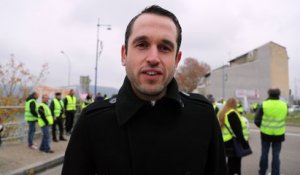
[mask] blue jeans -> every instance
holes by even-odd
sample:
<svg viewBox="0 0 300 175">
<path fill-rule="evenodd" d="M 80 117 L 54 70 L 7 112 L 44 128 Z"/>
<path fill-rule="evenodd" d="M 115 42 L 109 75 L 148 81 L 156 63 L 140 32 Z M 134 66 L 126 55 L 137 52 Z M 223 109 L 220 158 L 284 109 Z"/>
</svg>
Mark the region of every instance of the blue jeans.
<svg viewBox="0 0 300 175">
<path fill-rule="evenodd" d="M 29 124 L 28 137 L 28 146 L 32 146 L 33 144 L 34 135 L 36 130 L 36 121 L 29 121 L 28 124 Z"/>
<path fill-rule="evenodd" d="M 49 126 L 47 125 L 48 126 L 41 127 L 42 133 L 43 135 L 41 143 L 40 148 L 39 147 L 40 151 L 42 151 L 46 152 L 50 151 L 50 137 L 49 130 Z"/>
<path fill-rule="evenodd" d="M 279 159 L 281 148 L 281 142 L 271 142 L 261 141 L 262 146 L 261 153 L 260 162 L 260 166 L 259 175 L 265 175 L 268 168 L 268 155 L 271 144 L 272 146 L 272 167 L 271 174 L 274 175 L 280 175 L 280 157 Z"/>
</svg>

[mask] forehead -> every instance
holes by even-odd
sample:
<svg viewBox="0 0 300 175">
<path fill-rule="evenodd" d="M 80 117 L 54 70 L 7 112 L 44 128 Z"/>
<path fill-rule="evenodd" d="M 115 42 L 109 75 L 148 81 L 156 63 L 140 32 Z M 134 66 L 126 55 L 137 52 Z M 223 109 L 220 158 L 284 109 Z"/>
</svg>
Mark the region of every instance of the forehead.
<svg viewBox="0 0 300 175">
<path fill-rule="evenodd" d="M 177 31 L 176 27 L 174 23 L 169 17 L 157 15 L 155 14 L 149 14 L 145 13 L 147 14 L 143 14 L 137 18 L 133 25 L 131 35 L 129 39 L 129 40 L 138 37 L 142 36 L 155 37 L 162 37 L 169 40 L 176 42 L 177 36 Z"/>
</svg>

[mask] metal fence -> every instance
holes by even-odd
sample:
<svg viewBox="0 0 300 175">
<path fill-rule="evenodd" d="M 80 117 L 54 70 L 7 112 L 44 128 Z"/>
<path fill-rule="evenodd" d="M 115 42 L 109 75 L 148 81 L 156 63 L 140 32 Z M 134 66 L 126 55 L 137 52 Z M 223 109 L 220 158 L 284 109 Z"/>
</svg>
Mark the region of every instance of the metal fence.
<svg viewBox="0 0 300 175">
<path fill-rule="evenodd" d="M 28 131 L 28 127 L 24 119 L 24 106 L 0 106 L 0 114 L 2 114 L 6 113 L 6 115 L 10 113 L 13 110 L 19 109 L 19 111 L 15 113 L 15 112 L 11 115 L 9 115 L 5 117 L 6 119 L 2 124 L 4 128 L 4 129 L 1 134 L 2 138 L 2 141 L 18 140 L 23 142 L 25 139 L 27 135 Z M 39 134 L 42 132 L 38 131 L 35 133 Z"/>
<path fill-rule="evenodd" d="M 26 141 L 28 133 L 28 125 L 26 121 L 24 119 L 24 106 L 0 106 L 0 115 L 6 114 L 10 113 L 10 110 L 14 110 L 19 109 L 17 113 L 13 113 L 13 115 L 11 116 L 6 117 L 6 120 L 2 122 L 4 129 L 0 134 L 1 134 L 2 140 L 3 142 L 8 141 L 19 141 L 23 142 Z M 41 135 L 41 131 L 37 125 L 35 135 L 37 136 Z M 77 120 L 75 120 L 79 117 L 80 111 L 79 109 L 75 114 L 74 125 Z"/>
</svg>

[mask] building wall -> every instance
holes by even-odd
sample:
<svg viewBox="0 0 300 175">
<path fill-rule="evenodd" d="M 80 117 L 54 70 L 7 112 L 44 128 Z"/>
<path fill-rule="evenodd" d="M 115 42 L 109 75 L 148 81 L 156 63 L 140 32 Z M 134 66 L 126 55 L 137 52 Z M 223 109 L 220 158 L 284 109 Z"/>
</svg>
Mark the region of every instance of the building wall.
<svg viewBox="0 0 300 175">
<path fill-rule="evenodd" d="M 270 42 L 241 56 L 234 60 L 230 61 L 230 65 L 224 66 L 213 71 L 207 82 L 207 94 L 213 94 L 217 100 L 222 98 L 227 99 L 230 97 L 236 97 L 236 90 L 241 90 L 254 91 L 259 93 L 259 96 L 256 98 L 249 99 L 249 101 L 258 101 L 260 102 L 267 98 L 267 92 L 270 87 L 278 87 L 282 90 L 282 94 L 286 99 L 288 96 L 289 87 L 288 84 L 288 60 L 287 54 L 285 48 L 274 43 Z"/>
<path fill-rule="evenodd" d="M 288 58 L 287 53 L 285 48 L 276 44 L 272 43 L 270 46 L 272 51 L 272 57 L 273 59 L 271 61 L 271 71 L 272 87 L 279 87 L 281 90 L 281 95 L 287 97 L 289 96 L 289 85 L 288 66 Z"/>
</svg>

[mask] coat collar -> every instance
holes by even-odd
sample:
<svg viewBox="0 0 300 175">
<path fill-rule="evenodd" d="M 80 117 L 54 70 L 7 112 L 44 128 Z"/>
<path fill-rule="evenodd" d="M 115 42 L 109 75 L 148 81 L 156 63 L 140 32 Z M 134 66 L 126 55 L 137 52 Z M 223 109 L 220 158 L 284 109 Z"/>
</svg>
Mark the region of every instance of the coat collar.
<svg viewBox="0 0 300 175">
<path fill-rule="evenodd" d="M 123 84 L 117 96 L 116 105 L 116 112 L 117 118 L 119 125 L 123 125 L 124 124 L 137 113 L 139 109 L 146 105 L 149 105 L 150 102 L 140 99 L 134 94 L 129 80 L 126 76 Z M 179 93 L 177 83 L 175 79 L 173 78 L 169 84 L 167 88 L 167 90 L 166 95 L 162 98 L 166 98 L 175 101 L 174 105 L 179 105 L 175 107 L 182 107 L 184 106 Z"/>
</svg>

